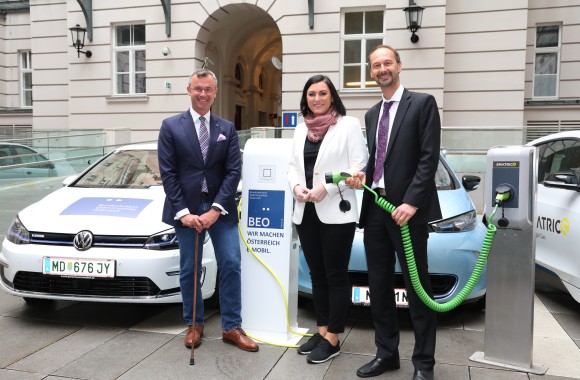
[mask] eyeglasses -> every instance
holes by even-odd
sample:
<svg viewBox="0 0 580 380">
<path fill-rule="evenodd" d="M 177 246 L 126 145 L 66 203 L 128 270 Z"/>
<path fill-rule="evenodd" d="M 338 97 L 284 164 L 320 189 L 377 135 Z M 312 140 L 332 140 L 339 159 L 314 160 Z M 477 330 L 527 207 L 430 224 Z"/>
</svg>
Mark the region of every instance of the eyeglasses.
<svg viewBox="0 0 580 380">
<path fill-rule="evenodd" d="M 191 89 L 196 93 L 200 93 L 204 92 L 207 94 L 211 94 L 216 90 L 213 88 L 208 87 L 204 88 L 200 87 L 195 87 Z"/>
</svg>

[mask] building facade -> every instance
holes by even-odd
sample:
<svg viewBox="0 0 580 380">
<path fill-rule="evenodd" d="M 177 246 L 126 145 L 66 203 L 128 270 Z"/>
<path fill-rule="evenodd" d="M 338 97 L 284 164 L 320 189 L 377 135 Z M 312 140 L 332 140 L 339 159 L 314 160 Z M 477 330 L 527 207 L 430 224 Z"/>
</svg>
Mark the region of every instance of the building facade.
<svg viewBox="0 0 580 380">
<path fill-rule="evenodd" d="M 162 119 L 187 109 L 190 104 L 186 91 L 187 79 L 192 70 L 204 66 L 216 72 L 220 88 L 213 112 L 234 121 L 240 130 L 258 126 L 280 126 L 284 112 L 298 112 L 302 88 L 308 77 L 321 73 L 328 75 L 336 85 L 349 114 L 362 119 L 365 111 L 380 99 L 380 93 L 369 76 L 365 61 L 370 48 L 382 42 L 399 49 L 403 63 L 402 83 L 408 89 L 432 93 L 438 101 L 443 127 L 457 132 L 442 136 L 445 147 L 484 148 L 493 142 L 473 138 L 472 130 L 512 130 L 510 144 L 562 129 L 580 128 L 580 0 L 515 0 L 511 1 L 417 0 L 424 9 L 418 43 L 411 42 L 403 9 L 409 6 L 409 0 L 122 0 L 9 0 L 0 2 L 0 126 L 31 126 L 33 130 L 88 130 L 129 131 L 131 142 L 155 139 Z M 69 29 L 77 25 L 88 30 L 81 53 L 74 48 Z"/>
</svg>

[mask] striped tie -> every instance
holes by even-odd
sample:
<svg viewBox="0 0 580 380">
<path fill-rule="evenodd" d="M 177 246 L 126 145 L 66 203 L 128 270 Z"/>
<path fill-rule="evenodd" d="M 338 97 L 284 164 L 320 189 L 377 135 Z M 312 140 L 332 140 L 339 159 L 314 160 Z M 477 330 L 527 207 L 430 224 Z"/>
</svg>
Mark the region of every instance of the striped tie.
<svg viewBox="0 0 580 380">
<path fill-rule="evenodd" d="M 200 149 L 201 147 L 202 156 L 205 162 L 207 155 L 209 144 L 209 136 L 204 117 L 199 117 L 200 124 L 199 133 Z M 202 192 L 208 192 L 208 188 L 206 179 L 204 177 L 202 185 Z"/>
</svg>

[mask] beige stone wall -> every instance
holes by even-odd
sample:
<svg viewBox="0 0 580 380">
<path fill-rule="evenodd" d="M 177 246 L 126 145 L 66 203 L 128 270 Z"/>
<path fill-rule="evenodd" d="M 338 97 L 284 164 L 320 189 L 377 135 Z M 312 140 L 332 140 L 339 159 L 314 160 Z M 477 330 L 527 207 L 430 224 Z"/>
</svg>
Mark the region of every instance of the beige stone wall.
<svg viewBox="0 0 580 380">
<path fill-rule="evenodd" d="M 515 0 L 511 1 L 419 0 L 418 4 L 425 8 L 419 43 L 411 44 L 402 9 L 408 6 L 408 0 L 315 0 L 314 29 L 309 29 L 307 1 L 261 0 L 250 2 L 238 0 L 172 0 L 171 37 L 165 35 L 165 17 L 159 0 L 93 0 L 93 40 L 84 48 L 93 52 L 92 58 L 77 55 L 72 46 L 68 29 L 76 24 L 87 25 L 77 0 L 30 0 L 30 13 L 11 13 L 0 20 L 0 108 L 19 107 L 17 49 L 31 49 L 33 53 L 34 129 L 131 129 L 139 139 L 155 138 L 162 119 L 187 109 L 189 102 L 185 90 L 188 75 L 202 64 L 203 57 L 209 57 L 216 65 L 209 66 L 220 78 L 220 91 L 213 111 L 231 120 L 235 118 L 237 105 L 243 107 L 242 122 L 245 126 L 258 125 L 266 113 L 298 112 L 302 86 L 310 75 L 321 73 L 328 74 L 339 88 L 341 84 L 341 24 L 344 11 L 378 9 L 385 10 L 385 42 L 399 49 L 403 62 L 402 84 L 408 89 L 431 93 L 437 98 L 444 127 L 521 127 L 531 120 L 580 120 L 580 105 L 569 104 L 548 106 L 526 105 L 531 96 L 535 27 L 538 23 L 559 21 L 563 24 L 560 87 L 560 99 L 580 99 L 580 22 L 576 16 L 580 11 L 580 0 Z M 146 23 L 147 94 L 143 96 L 113 96 L 112 29 L 118 23 Z M 342 90 L 341 95 L 349 113 L 362 119 L 366 110 L 381 98 L 379 90 Z M 236 62 L 241 62 L 249 76 L 242 85 L 234 79 Z M 284 64 L 282 74 L 271 67 L 270 56 L 278 53 Z M 267 81 L 264 89 L 257 88 L 260 71 Z M 8 115 L 0 115 L 0 124 L 10 120 Z M 172 51 L 167 57 L 161 53 L 164 46 Z"/>
<path fill-rule="evenodd" d="M 539 24 L 560 22 L 562 26 L 560 67 L 559 96 L 560 103 L 534 104 L 527 105 L 525 109 L 525 118 L 524 125 L 532 124 L 549 126 L 554 130 L 565 128 L 580 129 L 580 1 L 555 0 L 550 2 L 547 10 L 545 2 L 540 0 L 529 0 L 529 15 L 527 25 L 525 89 L 525 100 L 532 100 L 534 60 L 535 27 Z M 549 129 L 544 127 L 543 132 Z"/>
</svg>

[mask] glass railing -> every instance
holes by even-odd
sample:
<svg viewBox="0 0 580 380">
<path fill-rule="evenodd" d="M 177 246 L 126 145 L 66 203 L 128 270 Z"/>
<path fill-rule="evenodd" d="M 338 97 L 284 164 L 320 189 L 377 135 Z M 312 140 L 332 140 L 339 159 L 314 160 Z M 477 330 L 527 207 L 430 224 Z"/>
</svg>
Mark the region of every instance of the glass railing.
<svg viewBox="0 0 580 380">
<path fill-rule="evenodd" d="M 0 187 L 11 186 L 57 178 L 65 178 L 71 175 L 79 174 L 95 161 L 116 148 L 127 143 L 112 145 L 106 143 L 109 132 L 100 130 L 84 130 L 82 131 L 49 131 L 33 132 L 30 137 L 23 137 L 0 140 Z M 123 132 L 129 137 L 130 131 L 115 131 L 116 135 Z"/>
</svg>

